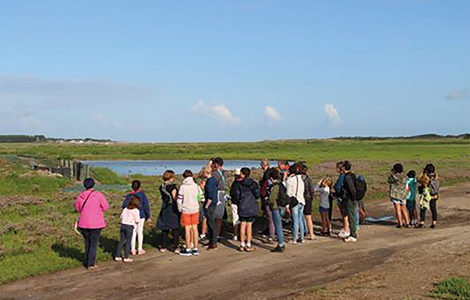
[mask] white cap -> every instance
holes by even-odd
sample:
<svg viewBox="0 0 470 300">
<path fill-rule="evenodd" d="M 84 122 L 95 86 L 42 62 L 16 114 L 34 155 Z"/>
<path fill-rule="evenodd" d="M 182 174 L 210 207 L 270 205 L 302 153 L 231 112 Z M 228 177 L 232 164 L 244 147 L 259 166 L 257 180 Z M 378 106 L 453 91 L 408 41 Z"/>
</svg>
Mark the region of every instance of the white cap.
<svg viewBox="0 0 470 300">
<path fill-rule="evenodd" d="M 235 175 L 239 176 L 241 174 L 241 170 L 242 169 L 238 168 L 236 169 L 235 170 Z"/>
</svg>

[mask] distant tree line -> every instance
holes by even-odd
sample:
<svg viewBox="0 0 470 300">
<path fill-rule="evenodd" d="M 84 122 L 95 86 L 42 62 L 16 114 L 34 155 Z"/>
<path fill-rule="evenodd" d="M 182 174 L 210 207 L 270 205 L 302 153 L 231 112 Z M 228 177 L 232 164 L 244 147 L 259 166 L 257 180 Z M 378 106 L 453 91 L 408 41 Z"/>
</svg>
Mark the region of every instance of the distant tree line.
<svg viewBox="0 0 470 300">
<path fill-rule="evenodd" d="M 29 143 L 52 142 L 70 142 L 74 141 L 93 142 L 111 142 L 111 139 L 103 139 L 81 138 L 66 139 L 62 138 L 49 138 L 42 135 L 0 135 L 0 143 Z"/>
<path fill-rule="evenodd" d="M 0 135 L 0 143 L 23 143 L 42 142 L 46 142 L 47 138 L 43 135 Z"/>
</svg>

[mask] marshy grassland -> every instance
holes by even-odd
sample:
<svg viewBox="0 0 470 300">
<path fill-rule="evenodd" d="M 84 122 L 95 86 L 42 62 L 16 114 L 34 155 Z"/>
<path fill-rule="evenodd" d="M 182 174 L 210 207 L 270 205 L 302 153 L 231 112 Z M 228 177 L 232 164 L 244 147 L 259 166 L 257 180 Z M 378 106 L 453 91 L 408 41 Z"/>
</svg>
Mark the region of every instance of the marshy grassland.
<svg viewBox="0 0 470 300">
<path fill-rule="evenodd" d="M 118 143 L 102 144 L 23 143 L 13 144 L 0 144 L 0 284 L 13 280 L 69 268 L 80 265 L 83 251 L 82 238 L 71 229 L 76 216 L 73 205 L 77 192 L 63 192 L 64 188 L 78 184 L 69 180 L 32 171 L 28 164 L 29 159 L 53 161 L 60 157 L 68 157 L 81 160 L 94 159 L 139 159 L 207 159 L 219 155 L 225 159 L 285 159 L 295 161 L 305 161 L 310 167 L 310 174 L 316 181 L 325 175 L 335 176 L 334 164 L 337 160 L 350 159 L 356 172 L 365 175 L 370 189 L 365 200 L 370 201 L 387 201 L 386 175 L 394 162 L 402 162 L 406 170 L 413 169 L 418 171 L 427 163 L 431 162 L 436 165 L 442 185 L 450 185 L 464 181 L 470 181 L 470 170 L 467 165 L 470 160 L 470 139 L 436 139 L 339 140 L 309 140 L 271 141 L 251 143 L 209 143 L 133 144 Z M 98 253 L 98 261 L 110 260 L 118 240 L 120 206 L 123 196 L 123 192 L 109 190 L 104 192 L 110 204 L 110 209 L 106 214 L 108 226 L 103 232 Z M 101 184 L 124 184 L 139 178 L 150 199 L 153 221 L 158 216 L 160 201 L 158 190 L 161 178 L 136 175 L 121 177 L 105 169 L 96 169 L 91 172 Z M 155 247 L 158 234 L 151 223 L 146 229 L 145 248 Z M 254 173 L 255 178 L 260 176 L 260 171 Z"/>
</svg>

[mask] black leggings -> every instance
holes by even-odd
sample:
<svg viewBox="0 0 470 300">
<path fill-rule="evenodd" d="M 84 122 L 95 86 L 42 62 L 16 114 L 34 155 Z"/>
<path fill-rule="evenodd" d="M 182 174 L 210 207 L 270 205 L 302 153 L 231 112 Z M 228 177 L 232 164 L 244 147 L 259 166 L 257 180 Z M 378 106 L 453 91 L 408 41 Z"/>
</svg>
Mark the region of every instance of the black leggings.
<svg viewBox="0 0 470 300">
<path fill-rule="evenodd" d="M 432 220 L 435 221 L 437 221 L 437 199 L 431 199 L 429 205 L 430 203 L 430 208 L 432 216 Z M 420 219 L 423 223 L 425 221 L 426 211 L 428 209 L 420 209 Z"/>
<path fill-rule="evenodd" d="M 173 229 L 172 231 L 171 229 L 173 241 L 172 242 L 172 246 L 175 250 L 178 246 L 179 240 L 179 236 L 180 230 L 178 229 Z M 167 244 L 167 242 L 169 238 L 169 234 L 170 230 L 162 230 L 161 238 L 160 243 L 162 248 L 165 248 Z"/>
</svg>

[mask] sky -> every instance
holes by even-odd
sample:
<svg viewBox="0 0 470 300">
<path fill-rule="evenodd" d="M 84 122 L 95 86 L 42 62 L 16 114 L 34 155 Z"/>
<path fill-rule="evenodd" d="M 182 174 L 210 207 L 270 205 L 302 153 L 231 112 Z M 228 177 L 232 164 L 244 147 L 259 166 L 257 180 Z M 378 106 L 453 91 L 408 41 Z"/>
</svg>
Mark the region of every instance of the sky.
<svg viewBox="0 0 470 300">
<path fill-rule="evenodd" d="M 455 134 L 470 132 L 470 0 L 441 0 L 243 1 L 64 1 L 0 0 L 0 134 L 41 134 L 51 137 L 87 137 L 139 142 L 252 141 L 272 139 L 323 138 L 342 136 L 405 136 L 428 133 Z"/>
</svg>

